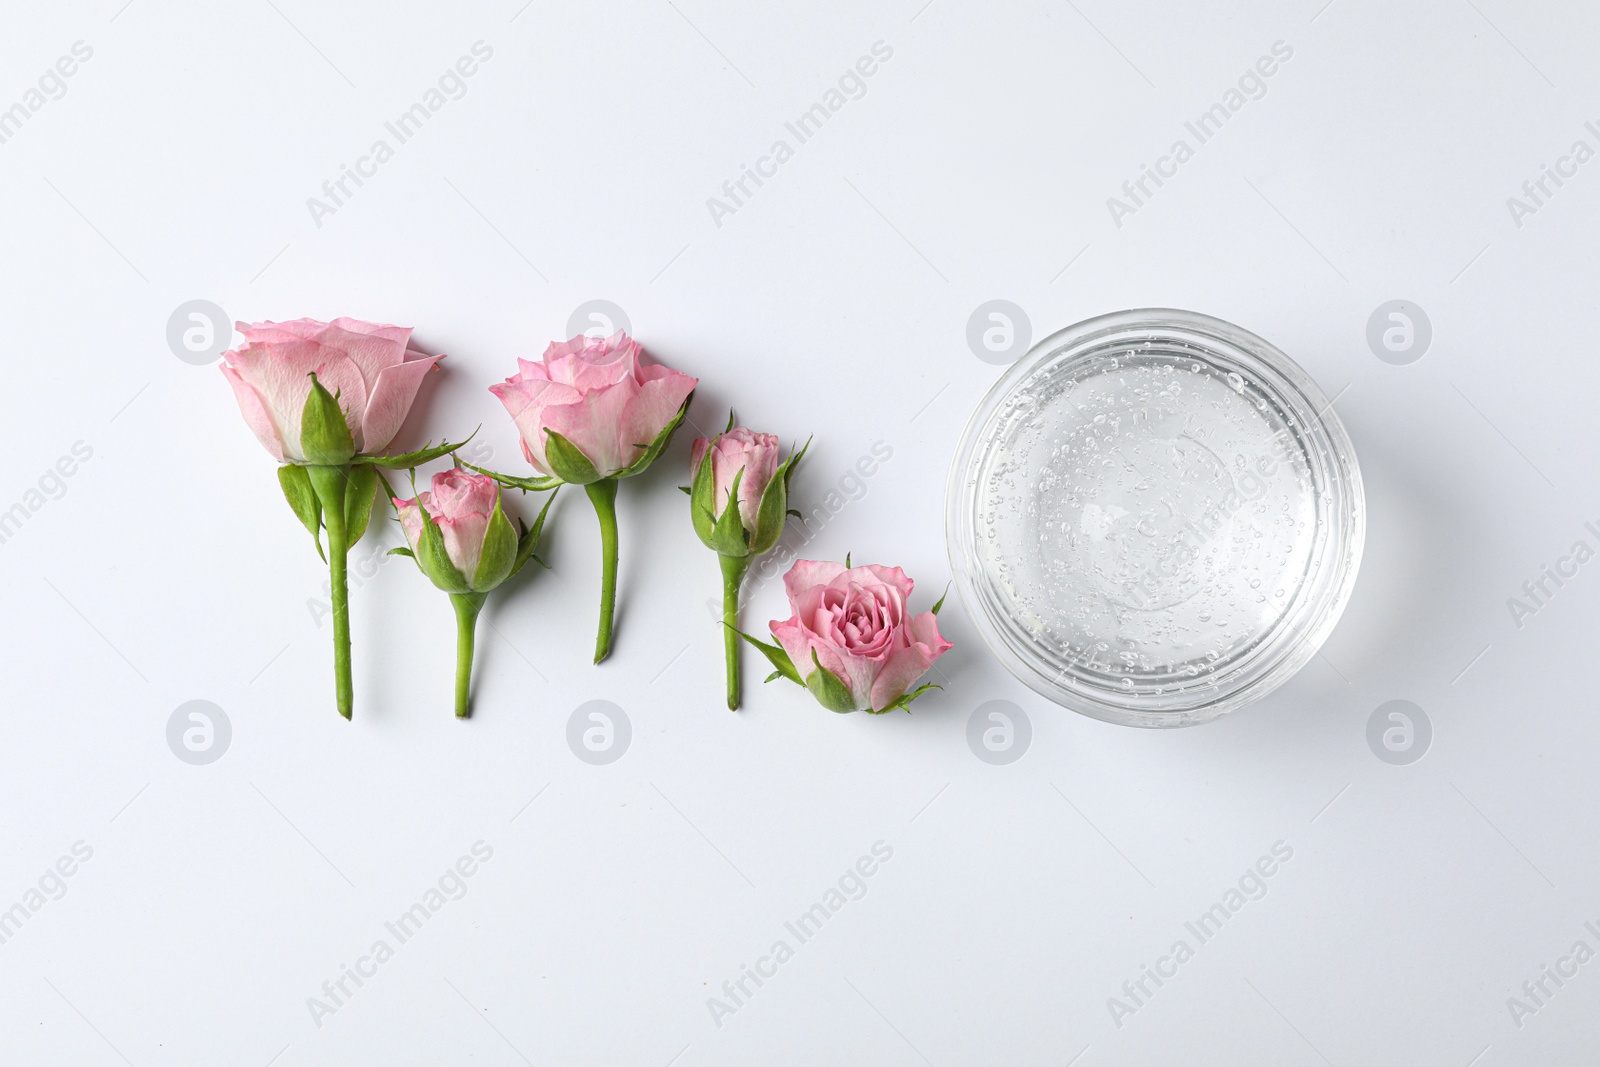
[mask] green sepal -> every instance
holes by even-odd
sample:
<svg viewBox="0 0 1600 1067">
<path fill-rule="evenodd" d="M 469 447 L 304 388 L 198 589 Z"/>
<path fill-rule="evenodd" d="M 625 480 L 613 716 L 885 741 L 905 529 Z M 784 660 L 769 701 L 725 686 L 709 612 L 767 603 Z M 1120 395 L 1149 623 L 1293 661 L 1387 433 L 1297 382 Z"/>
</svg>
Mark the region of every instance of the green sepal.
<svg viewBox="0 0 1600 1067">
<path fill-rule="evenodd" d="M 378 468 L 372 468 L 378 479 L 378 486 L 377 491 L 387 503 L 392 518 L 398 521 L 400 517 L 399 507 L 396 502 L 396 496 L 393 489 L 386 476 L 378 472 Z M 416 492 L 413 474 L 412 481 L 413 496 Z"/>
<path fill-rule="evenodd" d="M 421 535 L 413 557 L 424 574 L 439 588 L 447 593 L 458 594 L 472 592 L 468 582 L 449 558 L 441 532 L 417 494 L 414 499 L 414 505 L 418 510 L 421 521 Z"/>
<path fill-rule="evenodd" d="M 457 464 L 474 472 L 494 478 L 503 488 L 513 488 L 526 492 L 538 492 L 551 490 L 565 483 L 558 477 L 540 475 L 530 478 L 526 478 L 508 475 L 461 461 L 458 456 L 453 458 Z"/>
<path fill-rule="evenodd" d="M 944 591 L 940 598 L 931 609 L 932 614 L 937 616 L 945 602 L 947 598 L 949 590 L 948 582 Z"/>
<path fill-rule="evenodd" d="M 324 529 L 330 529 L 329 544 L 331 553 L 333 538 L 327 519 L 334 514 L 347 515 L 347 502 L 350 479 L 348 466 L 307 465 L 303 468 L 306 472 L 307 479 L 318 501 Z M 347 555 L 351 542 L 345 529 L 345 551 Z"/>
<path fill-rule="evenodd" d="M 857 710 L 853 697 L 849 689 L 839 677 L 821 665 L 816 651 L 813 647 L 812 656 L 815 669 L 807 678 L 805 682 L 806 687 L 823 706 L 837 713 L 847 713 Z"/>
<path fill-rule="evenodd" d="M 809 438 L 799 451 L 791 454 L 779 467 L 763 493 L 758 512 L 757 531 L 751 548 L 752 554 L 763 554 L 772 549 L 781 538 L 785 528 L 786 517 L 791 515 L 804 521 L 804 516 L 797 510 L 789 508 L 788 496 L 793 474 L 813 440 Z"/>
<path fill-rule="evenodd" d="M 735 411 L 730 407 L 730 411 L 728 421 L 723 432 L 725 434 L 731 431 L 734 427 L 735 423 Z"/>
<path fill-rule="evenodd" d="M 670 443 L 672 436 L 685 417 L 687 409 L 693 398 L 693 391 L 685 399 L 671 421 L 661 430 L 653 441 L 647 445 L 635 445 L 644 449 L 643 454 L 630 465 L 613 476 L 624 477 L 640 473 L 652 464 Z"/>
<path fill-rule="evenodd" d="M 378 456 L 357 456 L 350 462 L 393 470 L 416 468 L 422 464 L 452 453 L 471 441 L 476 434 L 477 429 L 468 438 L 456 443 L 444 442 L 438 445 L 427 445 L 416 451 L 394 455 Z"/>
<path fill-rule="evenodd" d="M 791 455 L 781 469 L 782 477 L 786 491 L 797 467 L 809 448 L 813 438 L 809 437 L 807 441 L 798 452 Z"/>
<path fill-rule="evenodd" d="M 387 555 L 403 556 L 415 559 L 415 555 L 409 547 L 400 546 L 392 548 L 388 551 Z"/>
<path fill-rule="evenodd" d="M 711 533 L 710 547 L 721 555 L 741 557 L 750 555 L 749 536 L 742 523 L 738 505 L 738 491 L 745 471 L 741 468 L 735 475 L 730 488 L 727 502 Z"/>
<path fill-rule="evenodd" d="M 297 517 L 312 535 L 320 556 L 326 563 L 326 555 L 322 547 L 320 534 L 321 522 L 321 503 L 311 483 L 308 470 L 301 465 L 289 464 L 278 468 L 278 478 L 286 499 Z"/>
<path fill-rule="evenodd" d="M 909 713 L 911 702 L 930 689 L 942 689 L 942 686 L 932 683 L 925 683 L 913 691 L 902 695 L 881 709 L 866 709 L 872 714 L 883 714 L 896 709 L 903 709 Z"/>
<path fill-rule="evenodd" d="M 328 392 L 317 379 L 315 372 L 310 372 L 311 386 L 302 412 L 301 449 L 308 465 L 341 466 L 350 463 L 355 454 L 353 439 L 343 411 L 334 395 Z"/>
<path fill-rule="evenodd" d="M 505 581 L 515 570 L 519 549 L 517 532 L 504 512 L 497 492 L 495 505 L 487 526 L 476 573 L 469 580 L 472 591 L 479 594 L 486 593 Z"/>
<path fill-rule="evenodd" d="M 602 476 L 590 460 L 579 448 L 558 432 L 547 428 L 545 447 L 546 461 L 556 476 L 563 482 L 580 485 L 588 485 L 601 480 Z"/>
<path fill-rule="evenodd" d="M 767 683 L 782 676 L 782 671 L 775 671 L 763 681 Z"/>
<path fill-rule="evenodd" d="M 535 554 L 536 550 L 548 512 L 557 494 L 553 491 L 531 528 L 524 527 L 518 542 L 516 557 L 511 573 L 514 576 L 531 559 L 543 566 L 547 566 Z"/>
<path fill-rule="evenodd" d="M 717 439 L 712 438 L 695 473 L 689 493 L 691 500 L 691 517 L 696 534 L 707 547 L 715 549 L 713 534 L 717 521 L 714 512 L 715 494 L 712 457 Z"/>
<path fill-rule="evenodd" d="M 365 465 L 351 465 L 345 499 L 345 513 L 348 543 L 353 546 L 358 542 L 367 530 L 378 490 L 378 475 L 373 467 Z"/>
<path fill-rule="evenodd" d="M 851 553 L 847 552 L 846 559 L 844 565 L 847 570 L 852 569 L 851 558 Z"/>
<path fill-rule="evenodd" d="M 801 685 L 805 684 L 787 653 L 780 645 L 767 643 L 741 631 L 734 630 L 742 639 L 760 651 L 776 669 L 774 674 L 766 678 L 768 682 L 781 676 Z"/>
<path fill-rule="evenodd" d="M 763 491 L 758 507 L 755 532 L 748 550 L 754 555 L 764 554 L 775 546 L 784 532 L 787 507 L 787 479 L 781 466 Z"/>
<path fill-rule="evenodd" d="M 690 487 L 686 486 L 678 486 L 679 490 L 687 495 L 692 496 L 692 491 Z"/>
</svg>

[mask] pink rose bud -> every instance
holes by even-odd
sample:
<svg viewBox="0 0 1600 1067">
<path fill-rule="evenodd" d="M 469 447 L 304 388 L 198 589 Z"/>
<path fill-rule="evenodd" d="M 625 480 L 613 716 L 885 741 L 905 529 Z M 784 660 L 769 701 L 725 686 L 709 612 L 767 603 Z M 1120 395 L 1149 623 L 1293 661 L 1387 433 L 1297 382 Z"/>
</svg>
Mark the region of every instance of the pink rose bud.
<svg viewBox="0 0 1600 1067">
<path fill-rule="evenodd" d="M 769 628 L 806 687 L 833 711 L 867 710 L 879 713 L 909 704 L 921 690 L 906 692 L 951 645 L 938 632 L 935 609 L 913 617 L 907 604 L 914 585 L 901 569 L 870 565 L 851 568 L 836 563 L 798 560 L 784 577 L 793 616 L 785 621 L 773 621 Z"/>
<path fill-rule="evenodd" d="M 697 438 L 693 443 L 691 453 L 691 469 L 696 472 L 701 471 L 708 449 L 711 456 L 710 470 L 712 495 L 711 518 L 717 520 L 728 505 L 735 478 L 739 479 L 737 506 L 739 521 L 753 537 L 757 532 L 760 507 L 763 495 L 779 468 L 781 447 L 776 435 L 755 432 L 739 425 L 713 439 Z M 783 516 L 780 510 L 777 520 L 781 527 Z"/>
<path fill-rule="evenodd" d="M 502 509 L 500 487 L 494 478 L 457 468 L 434 474 L 430 491 L 422 491 L 414 500 L 393 499 L 410 549 L 392 549 L 394 553 L 409 554 L 435 585 L 450 594 L 457 620 L 457 664 L 455 708 L 458 719 L 470 714 L 470 692 L 476 621 L 490 591 L 516 573 L 534 554 L 554 492 L 532 528 L 519 535 Z"/>
<path fill-rule="evenodd" d="M 282 323 L 235 324 L 247 343 L 224 354 L 222 368 L 250 429 L 280 463 L 305 464 L 308 458 L 302 444 L 302 418 L 312 386 L 312 373 L 328 392 L 337 396 L 356 454 L 380 454 L 393 439 L 412 406 L 423 376 L 444 356 L 428 356 L 410 347 L 411 328 L 374 324 L 343 317 L 328 324 L 306 318 Z"/>
<path fill-rule="evenodd" d="M 698 380 L 657 363 L 647 362 L 639 344 L 620 331 L 606 339 L 581 336 L 549 345 L 540 362 L 519 359 L 519 374 L 490 388 L 506 407 L 519 429 L 524 456 L 539 472 L 579 485 L 639 472 L 657 456 Z M 565 443 L 552 444 L 552 434 Z"/>
<path fill-rule="evenodd" d="M 500 489 L 494 478 L 454 468 L 433 475 L 431 491 L 422 491 L 415 500 L 394 500 L 408 545 L 422 570 L 441 588 L 449 592 L 486 592 L 503 582 L 516 555 L 515 534 L 500 508 Z M 423 508 L 441 536 L 444 557 L 454 572 L 441 571 L 436 557 L 423 543 L 425 535 Z M 504 545 L 486 555 L 484 549 L 497 515 L 506 528 L 497 532 L 512 539 L 508 555 Z"/>
<path fill-rule="evenodd" d="M 692 447 L 692 485 L 688 487 L 692 524 L 703 543 L 717 553 L 723 576 L 724 650 L 728 708 L 737 711 L 740 701 L 738 608 L 741 584 L 753 559 L 774 547 L 782 535 L 788 511 L 788 485 L 806 448 L 781 462 L 779 438 L 734 425 L 731 411 L 727 428 L 714 438 L 697 438 Z"/>
</svg>

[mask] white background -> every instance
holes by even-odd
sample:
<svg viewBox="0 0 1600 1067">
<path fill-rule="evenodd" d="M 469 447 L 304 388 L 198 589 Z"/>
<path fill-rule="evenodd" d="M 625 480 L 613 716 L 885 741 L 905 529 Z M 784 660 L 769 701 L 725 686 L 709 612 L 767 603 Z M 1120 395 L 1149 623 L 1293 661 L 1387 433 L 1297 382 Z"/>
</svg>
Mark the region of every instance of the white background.
<svg viewBox="0 0 1600 1067">
<path fill-rule="evenodd" d="M 0 108 L 11 106 L 78 40 L 94 55 L 0 150 L 0 300 L 6 345 L 0 511 L 81 440 L 94 455 L 0 547 L 5 726 L 0 785 L 0 909 L 16 903 L 77 840 L 94 854 L 0 949 L 0 1056 L 7 1064 L 1080 1064 L 1574 1064 L 1594 1057 L 1600 962 L 1588 962 L 1534 1013 L 1515 1019 L 1506 1002 L 1600 923 L 1593 642 L 1600 619 L 1600 563 L 1589 563 L 1518 628 L 1506 603 L 1599 520 L 1593 403 L 1600 162 L 1589 162 L 1519 227 L 1505 202 L 1600 120 L 1596 15 L 1577 2 L 995 3 L 744 5 L 706 1 L 418 4 L 106 0 L 11 7 L 0 31 Z M 722 708 L 716 559 L 694 539 L 682 495 L 689 434 L 621 492 L 622 604 L 613 658 L 590 665 L 599 572 L 594 516 L 580 493 L 557 500 L 544 571 L 497 594 L 481 625 L 477 715 L 451 717 L 452 617 L 445 597 L 399 558 L 354 590 L 356 720 L 333 711 L 330 628 L 315 619 L 325 573 L 216 368 L 181 362 L 164 338 L 173 309 L 206 298 L 240 319 L 353 316 L 414 326 L 423 346 L 448 353 L 398 443 L 481 429 L 490 465 L 524 471 L 509 419 L 487 391 L 595 297 L 616 301 L 655 356 L 702 379 L 692 421 L 712 429 L 733 403 L 749 426 L 817 441 L 794 486 L 798 505 L 816 505 L 879 440 L 894 453 L 803 551 L 905 566 L 925 607 L 948 581 L 941 516 L 945 469 L 966 415 L 1000 371 L 967 348 L 968 315 L 994 297 L 1025 307 L 1034 336 L 1124 306 L 1182 306 L 1237 322 L 1281 346 L 1335 396 L 1366 476 L 1369 539 L 1354 599 L 1321 655 L 1268 700 L 1192 731 L 1142 732 L 1094 722 L 1043 702 L 995 666 L 953 598 L 940 624 L 956 644 L 913 714 L 835 716 L 746 656 L 747 708 Z M 1280 40 L 1294 55 L 1195 157 L 1119 228 L 1105 204 Z M 306 205 L 480 39 L 494 54 L 454 99 L 319 228 Z M 319 1027 L 307 1004 L 479 840 L 494 850 L 466 887 Z M 1279 840 L 1294 851 L 1269 884 L 1119 1027 L 1107 1005 Z M 720 1027 L 707 1004 L 879 840 L 894 857 Z M 965 741 L 969 715 L 989 699 L 1013 700 L 1032 721 L 1032 747 L 1009 767 L 980 762 Z M 1367 718 L 1392 698 L 1424 708 L 1435 735 L 1421 762 L 1392 767 L 1368 749 Z M 624 708 L 634 740 L 618 763 L 588 766 L 566 744 L 568 715 L 592 698 Z M 1435 336 L 1420 362 L 1390 366 L 1368 349 L 1367 317 L 1395 298 L 1424 308 Z M 234 734 L 221 760 L 191 767 L 167 747 L 168 716 L 194 698 L 223 707 Z M 894 55 L 812 140 L 797 147 L 783 129 L 880 40 Z M 796 155 L 719 227 L 705 202 L 782 136 Z M 755 590 L 746 628 L 787 615 L 779 583 Z M 353 565 L 399 540 L 389 523 L 353 552 Z"/>
</svg>

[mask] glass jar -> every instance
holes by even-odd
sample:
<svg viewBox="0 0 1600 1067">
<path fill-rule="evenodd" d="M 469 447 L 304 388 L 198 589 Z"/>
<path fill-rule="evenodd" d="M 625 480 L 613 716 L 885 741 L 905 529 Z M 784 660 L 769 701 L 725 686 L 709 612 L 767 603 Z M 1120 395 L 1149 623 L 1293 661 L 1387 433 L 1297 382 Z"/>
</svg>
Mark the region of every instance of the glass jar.
<svg viewBox="0 0 1600 1067">
<path fill-rule="evenodd" d="M 961 438 L 948 484 L 947 535 L 954 580 L 964 606 L 993 653 L 1021 682 L 1056 703 L 1108 722 L 1145 727 L 1185 726 L 1208 721 L 1268 694 L 1302 667 L 1333 630 L 1354 585 L 1365 536 L 1361 478 L 1349 437 L 1316 382 L 1279 349 L 1240 327 L 1194 312 L 1147 308 L 1104 315 L 1064 329 L 1034 346 L 984 396 Z"/>
</svg>

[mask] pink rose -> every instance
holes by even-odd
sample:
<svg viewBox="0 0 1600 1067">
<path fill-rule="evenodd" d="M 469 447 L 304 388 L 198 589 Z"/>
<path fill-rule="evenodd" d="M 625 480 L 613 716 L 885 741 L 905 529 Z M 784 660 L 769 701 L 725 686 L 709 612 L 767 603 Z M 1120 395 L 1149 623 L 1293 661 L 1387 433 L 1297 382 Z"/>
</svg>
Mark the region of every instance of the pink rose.
<svg viewBox="0 0 1600 1067">
<path fill-rule="evenodd" d="M 471 592 L 485 592 L 504 581 L 505 574 L 478 574 L 478 565 L 483 557 L 483 543 L 490 532 L 490 521 L 499 502 L 499 485 L 489 475 L 475 474 L 454 467 L 434 475 L 434 489 L 421 491 L 412 502 L 395 498 L 395 507 L 400 513 L 400 525 L 413 554 L 429 577 L 429 557 L 422 550 L 422 513 L 418 506 L 419 500 L 445 542 L 445 553 Z M 451 576 L 445 575 L 447 588 Z"/>
<path fill-rule="evenodd" d="M 788 621 L 773 621 L 769 628 L 808 687 L 834 710 L 888 711 L 951 645 L 939 634 L 934 611 L 912 616 L 907 604 L 914 585 L 901 569 L 869 565 L 849 569 L 837 563 L 797 560 L 784 579 L 793 614 Z M 852 706 L 835 706 L 824 699 L 826 688 L 813 680 L 818 664 L 837 678 L 849 695 L 839 693 L 839 705 L 849 701 Z"/>
<path fill-rule="evenodd" d="M 720 516 L 727 505 L 734 478 L 742 471 L 738 496 L 739 517 L 746 530 L 753 534 L 757 531 L 759 510 L 763 494 L 779 468 L 780 442 L 775 435 L 754 432 L 738 425 L 714 439 L 698 438 L 693 442 L 691 453 L 691 471 L 699 472 L 708 449 L 711 448 L 713 491 L 712 516 Z"/>
<path fill-rule="evenodd" d="M 646 458 L 653 443 L 672 423 L 699 380 L 645 359 L 640 345 L 621 331 L 605 339 L 582 336 L 550 344 L 540 362 L 519 359 L 519 374 L 490 389 L 506 407 L 519 429 L 524 456 L 540 473 L 572 481 L 594 481 L 591 476 L 549 458 L 547 430 L 557 433 L 584 455 L 599 480 L 616 477 Z"/>
<path fill-rule="evenodd" d="M 443 356 L 427 356 L 409 346 L 411 328 L 375 324 L 343 317 L 327 324 L 306 318 L 282 323 L 235 324 L 247 343 L 224 354 L 222 368 L 250 429 L 280 463 L 305 464 L 301 440 L 302 415 L 311 387 L 311 373 L 331 393 L 336 394 L 357 453 L 380 454 L 394 438 L 411 407 L 423 377 Z"/>
</svg>

